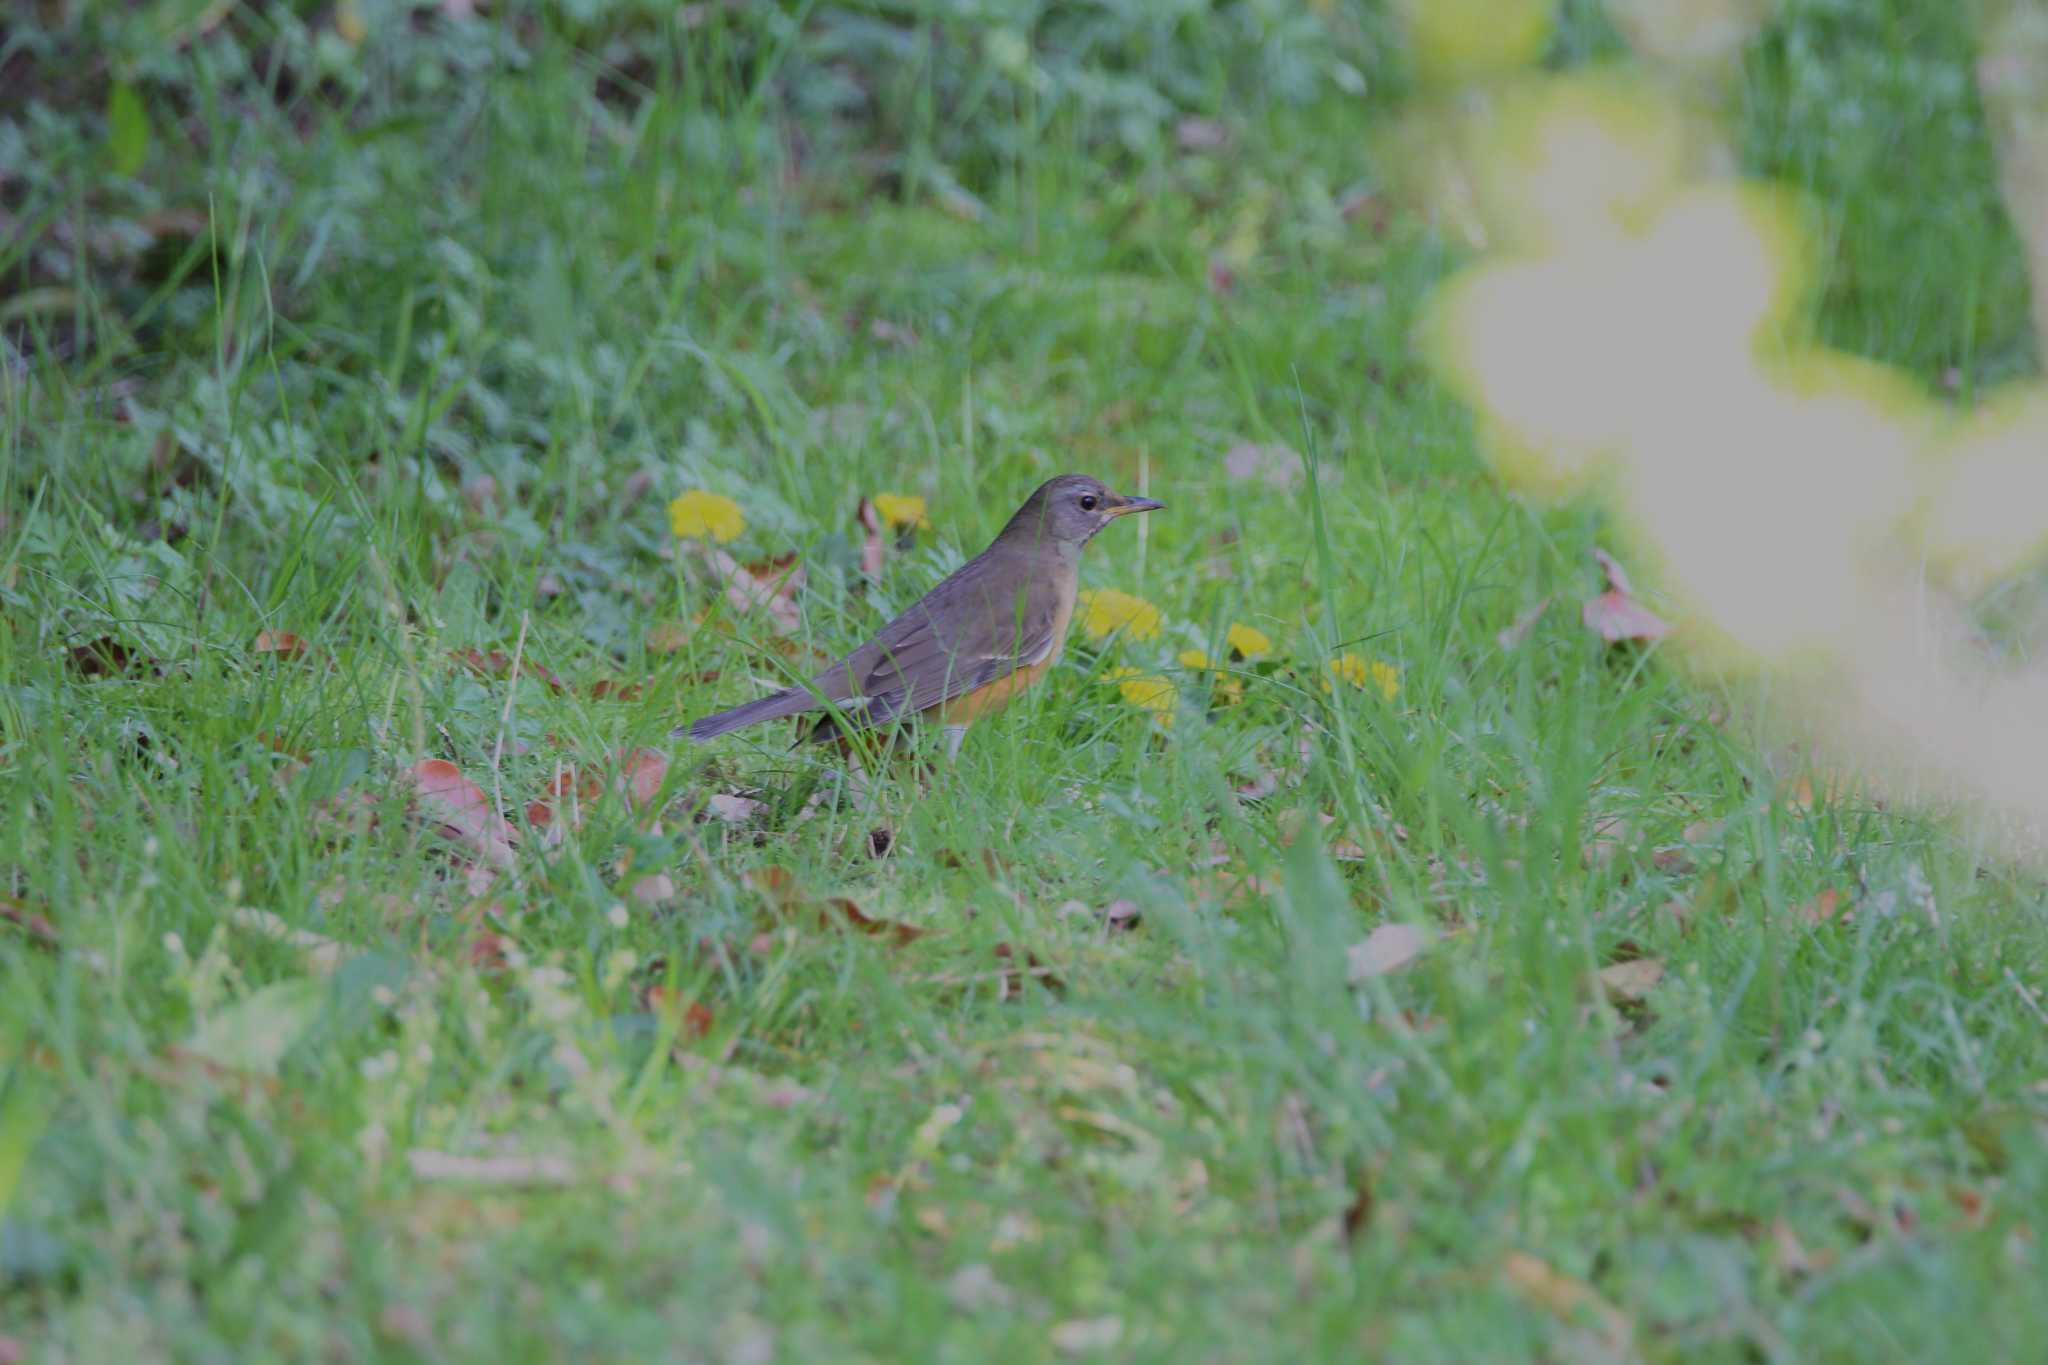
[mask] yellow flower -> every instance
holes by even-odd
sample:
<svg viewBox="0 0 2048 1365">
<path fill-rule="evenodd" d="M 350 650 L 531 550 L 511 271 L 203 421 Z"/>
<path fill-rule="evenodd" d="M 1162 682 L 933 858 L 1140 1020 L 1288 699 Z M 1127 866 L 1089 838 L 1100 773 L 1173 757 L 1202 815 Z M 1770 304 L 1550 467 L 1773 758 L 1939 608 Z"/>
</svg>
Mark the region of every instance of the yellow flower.
<svg viewBox="0 0 2048 1365">
<path fill-rule="evenodd" d="M 667 507 L 673 534 L 679 538 L 707 539 L 725 543 L 735 539 L 744 530 L 744 516 L 738 504 L 729 498 L 701 490 L 691 490 L 674 499 Z"/>
<path fill-rule="evenodd" d="M 1233 623 L 1226 631 L 1226 644 L 1229 650 L 1247 660 L 1258 658 L 1271 650 L 1272 643 L 1269 637 L 1257 629 L 1238 623 Z"/>
<path fill-rule="evenodd" d="M 1161 614 L 1154 605 L 1136 596 L 1114 589 L 1098 589 L 1081 593 L 1084 631 L 1093 639 L 1102 639 L 1123 628 L 1135 639 L 1150 639 L 1157 635 L 1161 624 Z"/>
<path fill-rule="evenodd" d="M 1165 727 L 1172 723 L 1178 690 L 1173 683 L 1159 675 L 1147 673 L 1140 669 L 1126 666 L 1110 670 L 1104 676 L 1105 681 L 1116 682 L 1123 700 L 1151 713 L 1155 723 Z"/>
<path fill-rule="evenodd" d="M 897 530 L 908 528 L 929 529 L 930 523 L 926 513 L 926 501 L 922 496 L 888 493 L 876 493 L 871 500 L 875 510 L 888 525 Z"/>
<path fill-rule="evenodd" d="M 1357 654 L 1348 651 L 1327 663 L 1328 671 L 1337 679 L 1361 689 L 1369 685 L 1376 686 L 1389 703 L 1395 699 L 1400 689 L 1400 669 L 1381 660 L 1368 660 Z M 1331 690 L 1331 681 L 1325 678 L 1323 686 L 1326 691 Z"/>
<path fill-rule="evenodd" d="M 1241 682 L 1220 669 L 1213 671 L 1213 698 L 1221 704 L 1233 704 L 1242 698 L 1243 688 Z M 1177 662 L 1183 667 L 1193 671 L 1209 670 L 1213 667 L 1207 655 L 1200 650 L 1183 650 L 1177 656 Z"/>
</svg>

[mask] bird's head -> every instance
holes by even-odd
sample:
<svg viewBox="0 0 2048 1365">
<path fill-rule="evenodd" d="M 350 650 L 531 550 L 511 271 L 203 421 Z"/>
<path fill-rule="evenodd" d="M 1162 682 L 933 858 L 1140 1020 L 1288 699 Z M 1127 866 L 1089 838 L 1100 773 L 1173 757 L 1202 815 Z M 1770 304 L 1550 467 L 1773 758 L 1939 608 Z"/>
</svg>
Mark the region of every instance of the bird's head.
<svg viewBox="0 0 2048 1365">
<path fill-rule="evenodd" d="M 1049 542 L 1077 550 L 1113 520 L 1128 514 L 1160 509 L 1164 504 L 1151 499 L 1116 493 L 1095 477 L 1081 474 L 1064 474 L 1047 481 L 1035 490 L 1006 526 L 999 539 Z"/>
</svg>

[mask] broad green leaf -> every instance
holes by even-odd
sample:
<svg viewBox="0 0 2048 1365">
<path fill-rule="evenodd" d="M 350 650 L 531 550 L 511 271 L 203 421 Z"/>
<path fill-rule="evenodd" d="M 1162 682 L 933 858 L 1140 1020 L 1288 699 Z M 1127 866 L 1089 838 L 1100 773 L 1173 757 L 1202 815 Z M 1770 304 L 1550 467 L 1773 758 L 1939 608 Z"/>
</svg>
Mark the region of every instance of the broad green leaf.
<svg viewBox="0 0 2048 1365">
<path fill-rule="evenodd" d="M 275 1074 L 283 1056 L 312 1026 L 326 1002 L 327 983 L 309 978 L 267 985 L 206 1019 L 183 1046 L 185 1051 L 226 1068 L 266 1075 Z"/>
<path fill-rule="evenodd" d="M 144 162 L 150 137 L 148 117 L 141 100 L 131 85 L 123 81 L 115 81 L 109 93 L 106 115 L 108 128 L 108 157 L 113 170 L 121 176 L 132 176 L 139 172 Z"/>
</svg>

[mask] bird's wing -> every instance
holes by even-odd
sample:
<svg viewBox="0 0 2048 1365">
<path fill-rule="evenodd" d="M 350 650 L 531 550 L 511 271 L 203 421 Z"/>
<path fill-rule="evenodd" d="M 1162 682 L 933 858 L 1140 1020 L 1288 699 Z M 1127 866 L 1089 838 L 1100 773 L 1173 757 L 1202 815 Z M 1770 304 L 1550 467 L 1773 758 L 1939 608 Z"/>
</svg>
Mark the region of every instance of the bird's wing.
<svg viewBox="0 0 2048 1365">
<path fill-rule="evenodd" d="M 1058 576 L 1018 571 L 1005 560 L 986 555 L 971 562 L 890 623 L 871 642 L 845 661 L 849 676 L 858 680 L 857 697 L 850 698 L 849 714 L 868 726 L 882 725 L 905 714 L 933 707 L 1005 677 L 1020 666 L 1041 662 L 1059 644 L 1054 636 L 1061 622 L 1064 587 Z"/>
</svg>

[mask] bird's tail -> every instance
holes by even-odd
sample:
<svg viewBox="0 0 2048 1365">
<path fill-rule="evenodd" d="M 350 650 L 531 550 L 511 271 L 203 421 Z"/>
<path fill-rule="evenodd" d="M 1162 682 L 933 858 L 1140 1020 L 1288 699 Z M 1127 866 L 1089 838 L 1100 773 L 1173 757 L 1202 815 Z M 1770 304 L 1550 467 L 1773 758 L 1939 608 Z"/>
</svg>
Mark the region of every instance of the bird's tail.
<svg viewBox="0 0 2048 1365">
<path fill-rule="evenodd" d="M 784 690 L 700 719 L 671 732 L 671 738 L 687 737 L 695 742 L 702 742 L 760 722 L 791 716 L 810 709 L 816 704 L 814 696 L 805 688 L 797 687 Z"/>
</svg>

